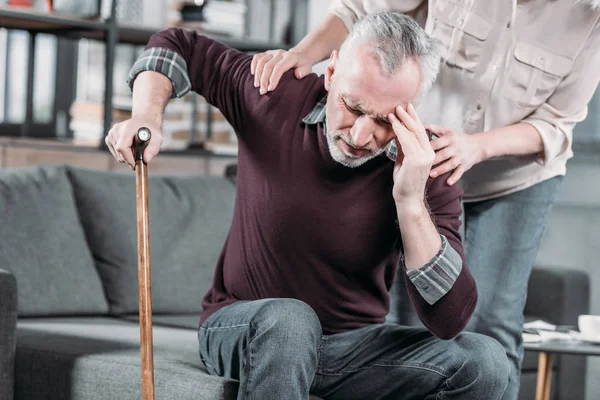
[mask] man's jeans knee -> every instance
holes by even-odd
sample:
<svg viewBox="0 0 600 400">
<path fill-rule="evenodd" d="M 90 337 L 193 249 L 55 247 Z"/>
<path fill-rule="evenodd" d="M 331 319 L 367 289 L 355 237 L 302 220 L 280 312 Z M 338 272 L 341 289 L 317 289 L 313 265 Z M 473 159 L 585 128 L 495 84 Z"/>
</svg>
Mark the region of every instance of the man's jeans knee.
<svg viewBox="0 0 600 400">
<path fill-rule="evenodd" d="M 487 396 L 487 398 L 500 398 L 505 391 L 509 381 L 509 361 L 506 355 L 505 349 L 494 339 L 480 334 L 468 333 L 463 333 L 455 339 L 458 346 L 466 356 L 462 366 L 453 377 L 449 380 L 448 385 L 456 387 L 468 388 L 472 392 Z"/>
<path fill-rule="evenodd" d="M 321 327 L 315 312 L 306 304 L 298 300 L 290 299 L 267 299 L 263 300 L 239 302 L 226 307 L 207 319 L 199 331 L 200 355 L 210 373 L 240 380 L 238 399 L 253 399 L 308 398 L 310 389 L 317 367 L 318 348 L 322 337 Z"/>
</svg>

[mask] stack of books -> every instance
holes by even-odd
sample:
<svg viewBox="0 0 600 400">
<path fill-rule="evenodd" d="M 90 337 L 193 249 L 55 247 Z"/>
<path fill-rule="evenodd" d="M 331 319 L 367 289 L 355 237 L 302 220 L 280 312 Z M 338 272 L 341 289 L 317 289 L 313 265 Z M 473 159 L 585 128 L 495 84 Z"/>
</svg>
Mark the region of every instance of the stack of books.
<svg viewBox="0 0 600 400">
<path fill-rule="evenodd" d="M 241 38 L 245 36 L 247 6 L 243 1 L 237 0 L 227 1 L 209 0 L 202 5 L 201 12 L 189 11 L 185 11 L 194 9 L 189 7 L 197 3 L 186 1 L 176 1 L 172 3 L 169 9 L 168 23 L 172 26 L 179 26 L 198 30 L 214 36 L 231 37 Z"/>
<path fill-rule="evenodd" d="M 232 127 L 220 111 L 206 102 L 204 98 L 192 92 L 181 98 L 171 99 L 164 110 L 162 130 L 163 141 L 160 149 L 177 150 L 182 150 L 192 146 L 204 148 L 220 154 L 237 154 L 237 138 Z M 89 145 L 99 145 L 104 138 L 104 127 L 103 123 L 104 113 L 103 103 L 89 100 L 75 100 L 70 109 L 71 121 L 69 127 L 73 132 L 73 138 L 77 143 Z M 131 100 L 125 98 L 115 101 L 113 107 L 113 124 L 121 122 L 131 118 Z M 197 99 L 196 125 L 193 127 L 193 110 L 192 99 L 194 95 Z M 210 129 L 207 123 L 210 111 Z"/>
</svg>

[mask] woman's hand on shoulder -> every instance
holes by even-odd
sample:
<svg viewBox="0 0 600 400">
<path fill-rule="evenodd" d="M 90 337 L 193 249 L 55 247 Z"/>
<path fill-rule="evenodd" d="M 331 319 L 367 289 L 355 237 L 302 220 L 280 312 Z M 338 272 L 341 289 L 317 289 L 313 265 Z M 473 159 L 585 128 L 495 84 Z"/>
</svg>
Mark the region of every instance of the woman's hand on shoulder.
<svg viewBox="0 0 600 400">
<path fill-rule="evenodd" d="M 293 68 L 295 68 L 294 74 L 297 79 L 301 79 L 311 73 L 312 69 L 313 61 L 303 53 L 291 50 L 286 50 L 278 49 L 256 54 L 253 57 L 251 65 L 251 73 L 254 77 L 254 86 L 260 89 L 260 93 L 264 94 L 275 89 L 284 73 Z"/>
</svg>

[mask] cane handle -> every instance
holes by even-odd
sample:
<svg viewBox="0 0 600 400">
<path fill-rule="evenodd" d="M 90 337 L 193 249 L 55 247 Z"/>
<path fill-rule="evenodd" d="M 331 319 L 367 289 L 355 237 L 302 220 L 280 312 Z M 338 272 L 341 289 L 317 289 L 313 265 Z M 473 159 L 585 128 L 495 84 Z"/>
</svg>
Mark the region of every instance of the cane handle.
<svg viewBox="0 0 600 400">
<path fill-rule="evenodd" d="M 151 133 L 149 129 L 145 127 L 140 127 L 135 135 L 132 147 L 135 161 L 143 161 L 143 153 L 147 146 L 149 142 L 151 137 Z"/>
</svg>

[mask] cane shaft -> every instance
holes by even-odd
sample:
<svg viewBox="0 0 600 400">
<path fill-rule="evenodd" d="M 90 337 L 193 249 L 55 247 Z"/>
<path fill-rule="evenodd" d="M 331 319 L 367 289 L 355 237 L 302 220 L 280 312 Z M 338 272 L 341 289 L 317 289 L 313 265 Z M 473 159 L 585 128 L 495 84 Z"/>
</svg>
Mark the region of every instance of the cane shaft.
<svg viewBox="0 0 600 400">
<path fill-rule="evenodd" d="M 150 254 L 149 229 L 148 196 L 148 172 L 146 164 L 141 160 L 136 160 L 136 191 L 137 213 L 138 251 L 138 274 L 139 296 L 140 343 L 142 370 L 142 400 L 154 400 L 154 394 L 153 340 L 152 333 L 152 308 L 151 285 Z"/>
</svg>

